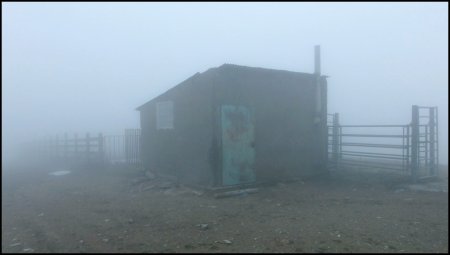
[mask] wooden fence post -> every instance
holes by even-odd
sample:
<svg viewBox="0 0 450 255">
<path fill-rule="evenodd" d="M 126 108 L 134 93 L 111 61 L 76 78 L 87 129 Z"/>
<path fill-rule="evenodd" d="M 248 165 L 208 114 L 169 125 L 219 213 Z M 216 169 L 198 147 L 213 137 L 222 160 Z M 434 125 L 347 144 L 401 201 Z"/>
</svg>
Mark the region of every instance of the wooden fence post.
<svg viewBox="0 0 450 255">
<path fill-rule="evenodd" d="M 134 164 L 135 162 L 135 129 L 132 129 L 131 132 L 132 137 L 131 142 L 131 164 Z"/>
<path fill-rule="evenodd" d="M 49 137 L 47 134 L 44 138 L 43 143 L 43 147 L 44 145 L 45 152 L 43 156 L 44 156 L 44 160 L 46 163 L 48 159 L 50 154 L 50 148 L 51 144 L 50 143 Z"/>
<path fill-rule="evenodd" d="M 98 138 L 98 152 L 99 158 L 101 163 L 104 163 L 104 154 L 103 141 L 103 137 L 102 133 L 99 133 Z"/>
<path fill-rule="evenodd" d="M 53 137 L 50 135 L 48 138 L 48 151 L 47 160 L 50 161 L 51 161 L 51 160 L 53 156 L 54 152 Z"/>
<path fill-rule="evenodd" d="M 133 149 L 133 164 L 137 164 L 137 129 L 134 129 L 134 134 Z"/>
<path fill-rule="evenodd" d="M 141 143 L 141 131 L 142 130 L 138 129 L 137 146 L 137 158 L 138 164 L 141 168 L 142 165 L 141 158 L 141 147 L 140 149 Z"/>
<path fill-rule="evenodd" d="M 68 157 L 68 136 L 66 131 L 64 134 L 64 161 L 67 165 Z"/>
<path fill-rule="evenodd" d="M 60 150 L 59 137 L 57 134 L 55 137 L 55 161 L 59 161 L 60 157 L 59 159 L 60 155 L 58 154 L 60 154 Z"/>
<path fill-rule="evenodd" d="M 86 155 L 85 153 L 86 158 L 86 162 L 90 163 L 89 162 L 89 158 L 90 148 L 89 149 L 90 145 L 90 138 L 89 133 L 86 133 Z"/>
<path fill-rule="evenodd" d="M 74 135 L 74 144 L 73 142 L 74 150 L 74 158 L 75 162 L 77 161 L 79 157 L 78 150 L 78 136 L 76 132 Z"/>
<path fill-rule="evenodd" d="M 130 162 L 130 155 L 129 140 L 130 136 L 129 138 L 129 133 L 130 133 L 128 129 L 125 129 L 124 134 L 124 139 L 125 155 L 125 160 L 126 164 L 129 164 Z"/>
</svg>

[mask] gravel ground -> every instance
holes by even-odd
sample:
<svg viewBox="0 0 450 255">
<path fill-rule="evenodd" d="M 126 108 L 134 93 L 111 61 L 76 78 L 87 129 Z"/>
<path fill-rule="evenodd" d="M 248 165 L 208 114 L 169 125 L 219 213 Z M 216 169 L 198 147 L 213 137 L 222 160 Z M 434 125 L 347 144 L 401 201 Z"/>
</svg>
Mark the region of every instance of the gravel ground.
<svg viewBox="0 0 450 255">
<path fill-rule="evenodd" d="M 148 180 L 141 170 L 116 167 L 107 169 L 33 169 L 24 167 L 4 170 L 2 176 L 2 252 L 405 252 L 448 252 L 448 168 L 444 168 L 440 179 L 421 184 L 408 185 L 400 176 L 352 169 L 335 172 L 327 177 L 261 187 L 258 193 L 219 199 L 215 199 L 210 193 L 198 191 L 182 186 L 175 186 L 159 179 Z M 48 174 L 58 170 L 68 170 L 72 172 L 61 172 Z"/>
</svg>

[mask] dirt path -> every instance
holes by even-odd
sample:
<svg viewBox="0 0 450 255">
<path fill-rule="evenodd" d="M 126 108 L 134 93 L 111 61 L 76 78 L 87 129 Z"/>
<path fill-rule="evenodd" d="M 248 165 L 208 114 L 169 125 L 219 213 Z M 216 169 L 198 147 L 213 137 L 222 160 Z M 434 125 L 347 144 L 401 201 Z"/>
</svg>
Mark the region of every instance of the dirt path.
<svg viewBox="0 0 450 255">
<path fill-rule="evenodd" d="M 70 174 L 59 176 L 47 175 L 55 169 L 9 171 L 3 172 L 2 209 L 2 252 L 406 252 L 448 252 L 448 178 L 440 181 L 447 184 L 447 192 L 436 192 L 411 189 L 394 179 L 359 171 L 335 173 L 329 178 L 264 187 L 255 194 L 215 200 L 210 194 L 199 194 L 182 187 L 175 188 L 165 187 L 154 181 L 141 182 L 143 173 L 135 169 L 116 169 L 73 170 Z"/>
</svg>

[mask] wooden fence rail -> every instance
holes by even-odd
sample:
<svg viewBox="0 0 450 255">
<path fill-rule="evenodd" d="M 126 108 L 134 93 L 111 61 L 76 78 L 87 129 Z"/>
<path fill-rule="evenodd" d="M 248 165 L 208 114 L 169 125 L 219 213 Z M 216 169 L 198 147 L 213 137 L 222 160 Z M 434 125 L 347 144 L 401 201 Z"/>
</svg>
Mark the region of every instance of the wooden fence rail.
<svg viewBox="0 0 450 255">
<path fill-rule="evenodd" d="M 42 157 L 42 158 L 55 162 L 82 162 L 86 163 L 99 162 L 103 162 L 104 156 L 103 136 L 100 132 L 97 136 L 92 136 L 88 133 L 83 137 L 79 137 L 76 133 L 71 139 L 66 132 L 63 137 L 56 136 L 50 137 L 39 143 L 38 148 Z"/>
</svg>

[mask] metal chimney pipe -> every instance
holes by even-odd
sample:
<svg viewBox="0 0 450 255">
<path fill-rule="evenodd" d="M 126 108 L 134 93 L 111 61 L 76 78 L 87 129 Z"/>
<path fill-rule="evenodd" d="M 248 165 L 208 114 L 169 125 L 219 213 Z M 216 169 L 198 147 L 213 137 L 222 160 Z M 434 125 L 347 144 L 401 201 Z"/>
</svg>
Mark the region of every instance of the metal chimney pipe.
<svg viewBox="0 0 450 255">
<path fill-rule="evenodd" d="M 316 75 L 320 75 L 321 73 L 320 66 L 321 68 L 320 57 L 320 45 L 316 45 L 315 48 L 315 67 L 314 72 Z"/>
<path fill-rule="evenodd" d="M 316 100 L 316 112 L 315 123 L 318 124 L 324 120 L 321 120 L 322 104 L 321 100 L 322 94 L 321 89 L 321 85 L 320 64 L 320 45 L 316 45 L 315 48 L 315 72 L 314 70 L 315 80 Z"/>
</svg>

